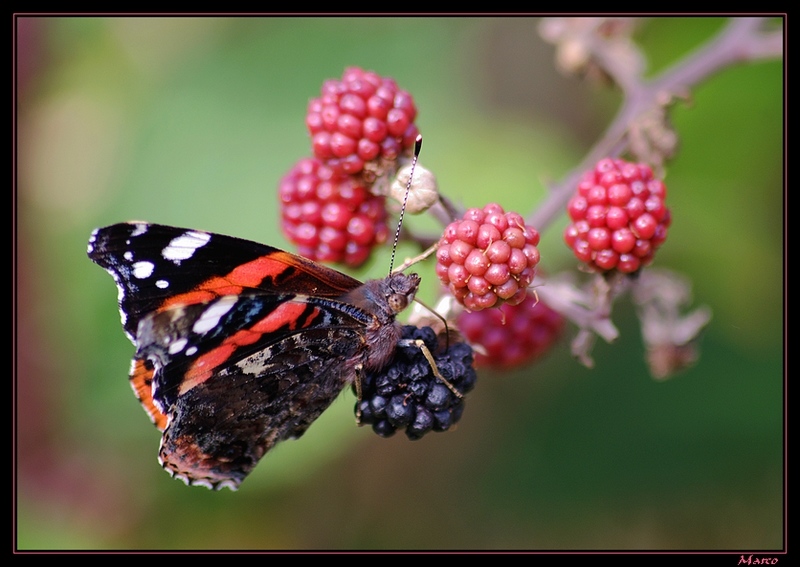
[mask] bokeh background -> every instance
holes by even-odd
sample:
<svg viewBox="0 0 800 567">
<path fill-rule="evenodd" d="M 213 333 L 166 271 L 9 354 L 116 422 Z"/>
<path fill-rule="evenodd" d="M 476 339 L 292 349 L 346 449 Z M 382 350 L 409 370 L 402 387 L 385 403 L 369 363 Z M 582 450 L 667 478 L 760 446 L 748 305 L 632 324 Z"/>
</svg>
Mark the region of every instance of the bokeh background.
<svg viewBox="0 0 800 567">
<path fill-rule="evenodd" d="M 567 338 L 535 366 L 504 374 L 482 372 L 457 429 L 411 442 L 402 434 L 387 440 L 354 425 L 352 392 L 345 392 L 302 439 L 281 444 L 265 458 L 237 493 L 188 487 L 163 473 L 156 460 L 159 438 L 126 383 L 132 347 L 120 329 L 113 280 L 85 257 L 87 238 L 94 227 L 134 218 L 205 229 L 288 247 L 279 230 L 276 189 L 279 178 L 311 150 L 304 124 L 306 105 L 326 78 L 340 77 L 345 66 L 357 65 L 393 77 L 416 98 L 425 144 L 421 161 L 436 173 L 443 193 L 464 206 L 484 206 L 488 194 L 508 208 L 529 214 L 545 196 L 547 183 L 561 178 L 577 164 L 603 131 L 620 102 L 619 94 L 564 77 L 553 69 L 554 48 L 539 39 L 536 18 L 150 18 L 39 17 L 17 19 L 16 263 L 16 544 L 18 549 L 256 549 L 779 550 L 784 543 L 784 256 L 783 69 L 781 60 L 735 65 L 708 78 L 672 114 L 682 147 L 666 170 L 673 224 L 656 264 L 687 274 L 694 283 L 695 305 L 709 305 L 715 315 L 702 340 L 702 357 L 693 368 L 663 383 L 649 377 L 634 309 L 623 299 L 613 315 L 622 335 L 616 345 L 596 344 L 594 371 L 582 367 L 569 356 Z M 634 37 L 648 58 L 651 74 L 663 69 L 713 36 L 726 22 L 718 18 L 655 18 L 644 21 Z M 576 267 L 561 239 L 565 217 L 543 231 L 542 266 L 550 273 Z M 388 265 L 388 250 L 379 252 L 358 277 L 383 276 Z M 423 295 L 431 299 L 436 290 L 431 266 L 424 266 Z M 432 228 L 426 219 L 411 218 L 411 227 Z"/>
</svg>

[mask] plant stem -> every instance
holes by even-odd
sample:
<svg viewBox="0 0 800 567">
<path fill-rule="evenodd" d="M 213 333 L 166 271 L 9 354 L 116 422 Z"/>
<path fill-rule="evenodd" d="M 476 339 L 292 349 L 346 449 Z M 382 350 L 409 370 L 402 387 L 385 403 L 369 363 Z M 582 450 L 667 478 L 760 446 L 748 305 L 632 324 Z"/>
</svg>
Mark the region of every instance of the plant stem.
<svg viewBox="0 0 800 567">
<path fill-rule="evenodd" d="M 624 103 L 604 134 L 577 167 L 567 174 L 561 182 L 552 186 L 550 194 L 537 208 L 527 220 L 541 232 L 562 214 L 583 172 L 592 168 L 597 161 L 605 157 L 617 157 L 628 148 L 627 132 L 630 126 L 643 114 L 663 105 L 674 96 L 687 94 L 692 87 L 717 72 L 734 64 L 764 59 L 780 58 L 783 54 L 783 30 L 771 31 L 761 31 L 767 18 L 762 17 L 746 18 L 735 17 L 711 40 L 651 80 L 643 81 L 626 86 Z"/>
</svg>

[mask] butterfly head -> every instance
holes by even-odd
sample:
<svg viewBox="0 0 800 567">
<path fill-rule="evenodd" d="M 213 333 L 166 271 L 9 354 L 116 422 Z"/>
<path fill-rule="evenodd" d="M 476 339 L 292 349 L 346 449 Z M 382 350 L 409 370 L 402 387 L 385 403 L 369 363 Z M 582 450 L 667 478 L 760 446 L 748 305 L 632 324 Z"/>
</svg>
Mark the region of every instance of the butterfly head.
<svg viewBox="0 0 800 567">
<path fill-rule="evenodd" d="M 400 313 L 413 301 L 420 284 L 421 279 L 415 272 L 409 275 L 398 273 L 386 277 L 386 300 L 391 310 L 395 313 Z"/>
</svg>

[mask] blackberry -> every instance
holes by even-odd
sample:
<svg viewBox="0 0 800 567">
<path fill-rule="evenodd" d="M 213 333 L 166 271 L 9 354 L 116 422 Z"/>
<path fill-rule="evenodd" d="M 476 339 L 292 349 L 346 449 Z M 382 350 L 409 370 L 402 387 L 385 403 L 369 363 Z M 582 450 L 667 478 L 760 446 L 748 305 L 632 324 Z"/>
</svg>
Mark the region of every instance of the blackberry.
<svg viewBox="0 0 800 567">
<path fill-rule="evenodd" d="M 439 338 L 431 328 L 408 325 L 402 327 L 402 336 L 390 365 L 380 372 L 368 372 L 361 379 L 361 400 L 356 405 L 356 414 L 362 424 L 370 424 L 377 435 L 389 438 L 402 428 L 410 440 L 418 440 L 431 431 L 438 432 L 447 431 L 459 420 L 463 412 L 464 400 L 453 393 L 448 386 L 435 376 L 430 364 L 414 341 L 422 340 L 433 356 L 438 372 L 462 395 L 473 389 L 477 378 L 473 365 L 473 354 L 470 346 L 464 342 L 450 343 L 446 350 L 439 346 Z"/>
<path fill-rule="evenodd" d="M 312 140 L 312 153 L 338 173 L 352 175 L 364 173 L 365 180 L 371 182 L 393 168 L 399 156 L 412 150 L 419 131 L 414 123 L 417 111 L 413 98 L 409 93 L 399 88 L 393 79 L 383 77 L 372 71 L 366 71 L 357 67 L 350 67 L 345 70 L 341 79 L 329 79 L 323 85 L 320 97 L 312 99 L 309 103 L 306 118 L 306 125 Z"/>
<path fill-rule="evenodd" d="M 565 323 L 563 316 L 535 297 L 529 295 L 522 303 L 513 306 L 506 304 L 497 309 L 490 309 L 477 312 L 462 312 L 457 321 L 459 329 L 470 343 L 482 347 L 484 353 L 476 353 L 475 360 L 476 366 L 489 366 L 497 368 L 509 368 L 519 366 L 533 361 L 545 354 L 562 334 Z"/>
<path fill-rule="evenodd" d="M 457 301 L 473 312 L 504 304 L 517 305 L 526 297 L 528 287 L 534 279 L 536 266 L 541 258 L 537 247 L 540 237 L 538 231 L 525 223 L 521 215 L 511 212 L 506 213 L 500 205 L 491 202 L 482 209 L 475 208 L 468 209 L 462 218 L 449 224 L 446 228 L 438 246 L 436 272 L 441 282 L 447 286 Z"/>
<path fill-rule="evenodd" d="M 620 159 L 605 158 L 599 161 L 593 170 L 586 172 L 579 183 L 576 194 L 568 201 L 567 212 L 572 222 L 564 230 L 564 240 L 579 260 L 597 272 L 608 272 L 614 270 L 624 273 L 633 273 L 652 262 L 656 250 L 665 241 L 671 220 L 670 210 L 665 206 L 666 188 L 662 180 L 655 178 L 651 168 L 644 164 L 631 163 Z"/>
<path fill-rule="evenodd" d="M 305 158 L 298 161 L 281 180 L 279 186 L 279 196 L 281 212 L 281 227 L 285 237 L 296 245 L 299 254 L 316 261 L 337 262 L 356 268 L 367 260 L 373 248 L 386 240 L 389 232 L 386 222 L 385 198 L 371 194 L 369 189 L 359 178 L 338 174 L 315 158 Z"/>
</svg>

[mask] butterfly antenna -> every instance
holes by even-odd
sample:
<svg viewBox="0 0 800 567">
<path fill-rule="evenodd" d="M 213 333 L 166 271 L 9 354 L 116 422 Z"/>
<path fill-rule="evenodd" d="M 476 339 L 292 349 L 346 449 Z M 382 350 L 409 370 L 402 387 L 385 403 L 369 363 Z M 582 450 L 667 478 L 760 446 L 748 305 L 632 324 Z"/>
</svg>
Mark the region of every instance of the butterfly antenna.
<svg viewBox="0 0 800 567">
<path fill-rule="evenodd" d="M 411 164 L 411 168 L 401 209 L 398 223 L 395 235 L 390 262 L 389 275 L 391 276 L 393 272 L 393 267 L 396 254 L 396 250 L 399 240 L 400 232 L 411 186 L 414 171 L 422 145 L 422 137 L 420 133 L 416 138 L 415 142 L 413 159 Z"/>
</svg>

